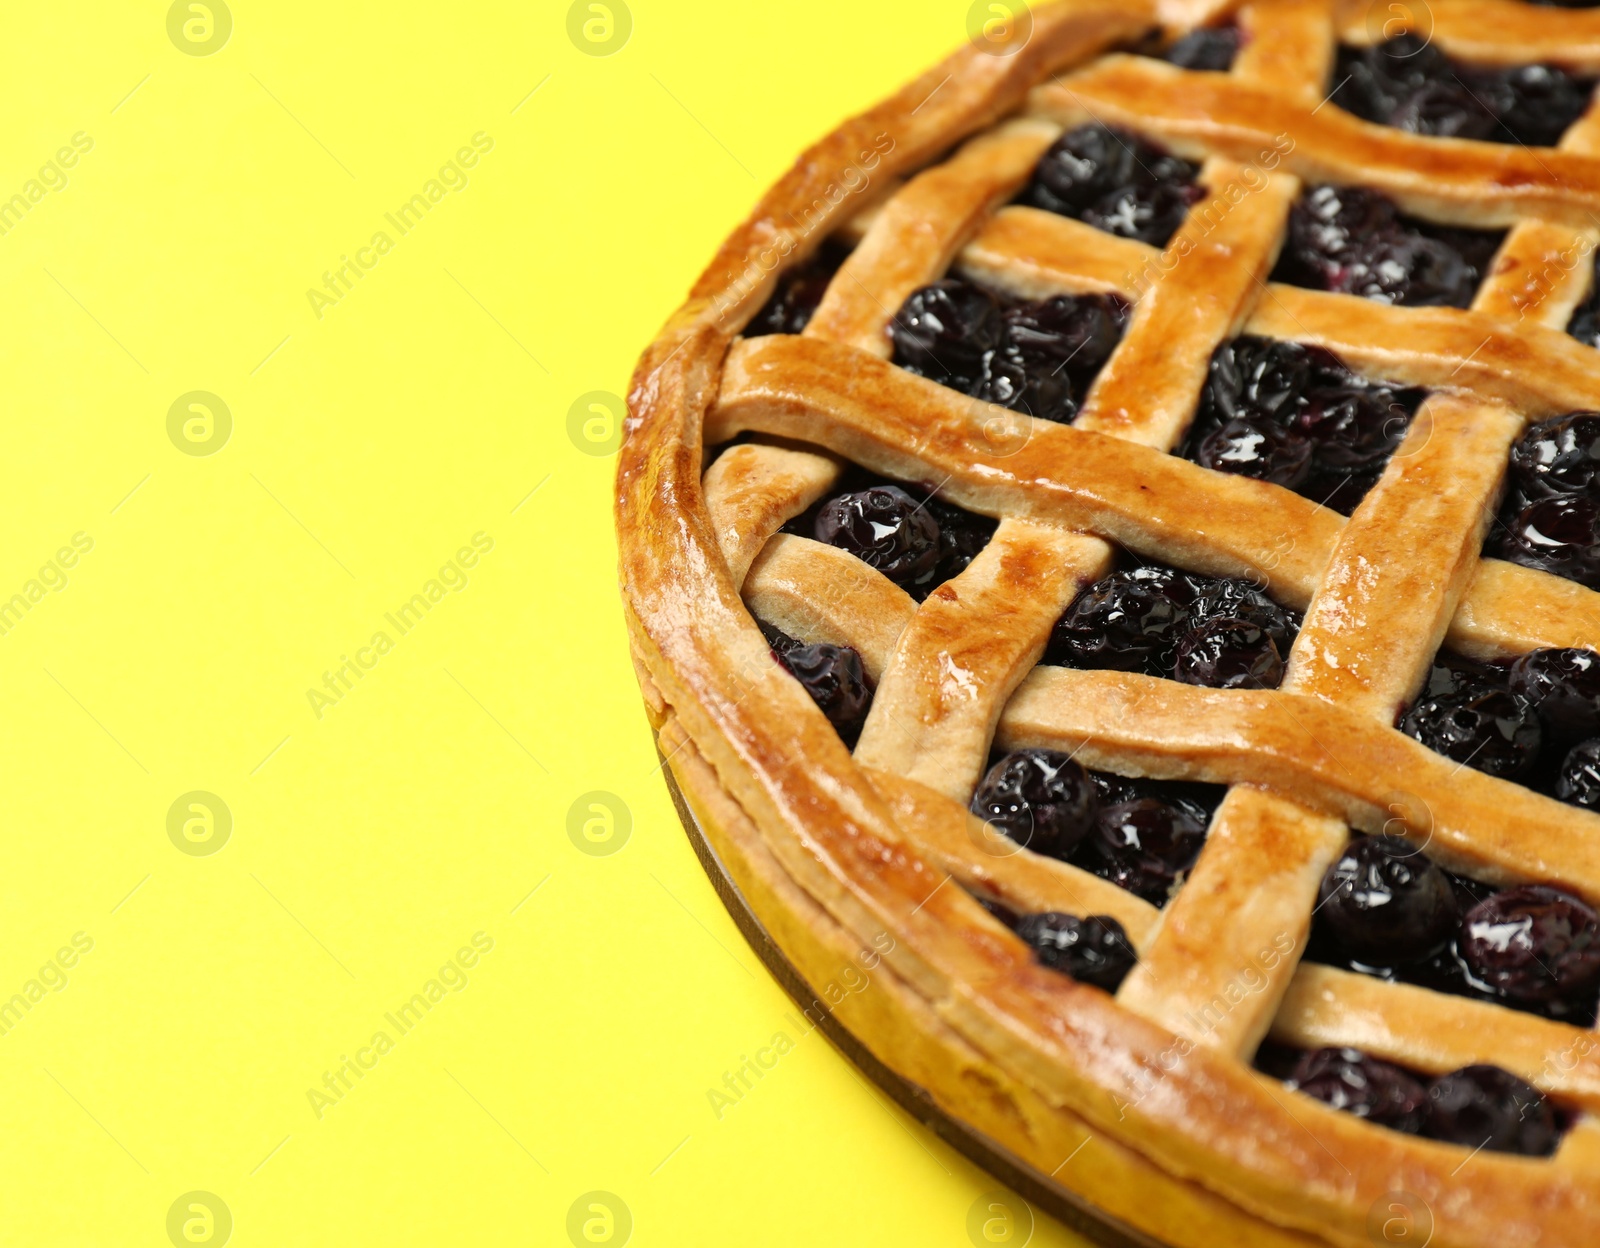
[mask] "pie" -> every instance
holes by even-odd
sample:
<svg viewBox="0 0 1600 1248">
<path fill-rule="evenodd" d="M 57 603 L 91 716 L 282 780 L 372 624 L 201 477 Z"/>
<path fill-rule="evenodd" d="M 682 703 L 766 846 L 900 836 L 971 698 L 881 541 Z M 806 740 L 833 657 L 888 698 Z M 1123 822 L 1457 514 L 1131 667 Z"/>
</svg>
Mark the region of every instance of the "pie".
<svg viewBox="0 0 1600 1248">
<path fill-rule="evenodd" d="M 1000 25 L 804 154 L 732 235 L 636 368 L 616 483 L 621 582 L 634 658 L 660 749 L 728 878 L 819 1003 L 882 1064 L 1069 1204 L 1087 1203 L 1132 1234 L 1172 1245 L 1593 1245 L 1600 1240 L 1600 801 L 1600 354 L 1594 251 L 1600 236 L 1600 12 L 1504 0 L 1431 0 L 1431 8 L 1313 0 L 1075 0 Z"/>
</svg>

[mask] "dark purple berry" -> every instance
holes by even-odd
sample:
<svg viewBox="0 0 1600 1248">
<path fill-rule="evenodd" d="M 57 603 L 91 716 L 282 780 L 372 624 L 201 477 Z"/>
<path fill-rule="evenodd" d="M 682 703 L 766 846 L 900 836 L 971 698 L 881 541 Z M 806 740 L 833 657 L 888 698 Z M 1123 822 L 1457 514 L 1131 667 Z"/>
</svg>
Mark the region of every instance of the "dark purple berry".
<svg viewBox="0 0 1600 1248">
<path fill-rule="evenodd" d="M 1421 1082 L 1401 1068 L 1350 1048 L 1323 1048 L 1307 1052 L 1300 1058 L 1289 1081 L 1289 1086 L 1343 1112 L 1404 1133 L 1415 1134 L 1420 1130 L 1428 1107 L 1427 1092 Z"/>
<path fill-rule="evenodd" d="M 744 331 L 745 336 L 754 337 L 771 334 L 799 334 L 809 322 L 837 271 L 849 253 L 848 248 L 830 241 L 806 262 L 782 274 L 773 295 Z"/>
<path fill-rule="evenodd" d="M 1456 897 L 1447 875 L 1410 842 L 1386 835 L 1357 838 L 1326 872 L 1320 887 L 1316 919 L 1348 957 L 1371 966 L 1390 966 L 1420 961 L 1441 950 L 1457 929 L 1459 917 Z"/>
<path fill-rule="evenodd" d="M 1064 754 L 1044 748 L 1016 750 L 998 761 L 983 778 L 970 805 L 973 813 L 1004 832 L 1010 839 L 1039 853 L 1064 859 L 1092 829 L 1099 804 L 1096 788 L 1082 767 Z"/>
<path fill-rule="evenodd" d="M 1331 353 L 1297 343 L 1246 336 L 1225 342 L 1215 350 L 1202 399 L 1202 416 L 1211 423 L 1221 423 L 1233 418 L 1267 418 L 1286 426 L 1299 411 L 1307 393 L 1316 385 L 1349 377 Z"/>
<path fill-rule="evenodd" d="M 1136 240 L 1152 246 L 1164 246 L 1182 222 L 1189 208 L 1201 195 L 1192 184 L 1161 183 L 1153 186 L 1134 185 L 1118 189 L 1083 210 L 1080 218 L 1086 223 L 1120 237 Z"/>
<path fill-rule="evenodd" d="M 1201 71 L 1225 72 L 1230 69 L 1240 46 L 1242 33 L 1237 26 L 1201 28 L 1182 36 L 1167 49 L 1163 59 L 1180 68 Z"/>
<path fill-rule="evenodd" d="M 1384 388 L 1355 384 L 1320 389 L 1308 396 L 1306 405 L 1296 419 L 1296 427 L 1312 441 L 1319 465 L 1352 473 L 1381 467 L 1399 445 L 1408 427 L 1413 403 Z"/>
<path fill-rule="evenodd" d="M 1425 84 L 1407 98 L 1390 114 L 1389 124 L 1408 132 L 1429 136 L 1484 140 L 1494 137 L 1499 128 L 1499 120 L 1474 92 L 1461 82 L 1441 80 Z"/>
<path fill-rule="evenodd" d="M 1368 48 L 1341 48 L 1335 78 L 1338 85 L 1331 98 L 1338 106 L 1366 120 L 1390 125 L 1390 118 L 1405 100 L 1432 81 L 1445 80 L 1450 73 L 1449 61 L 1439 48 L 1417 35 L 1408 32 Z"/>
<path fill-rule="evenodd" d="M 1100 915 L 1083 918 L 1058 911 L 1024 916 L 1015 928 L 1019 937 L 1033 949 L 1040 964 L 1113 993 L 1138 960 L 1121 924 L 1113 917 Z"/>
<path fill-rule="evenodd" d="M 1537 710 L 1548 740 L 1564 743 L 1600 735 L 1600 655 L 1588 649 L 1538 649 L 1519 656 L 1510 667 L 1508 675 L 1509 688 L 1532 703 Z"/>
<path fill-rule="evenodd" d="M 1020 303 L 1004 310 L 1005 340 L 1032 374 L 1064 374 L 1077 386 L 1085 390 L 1109 358 L 1119 341 L 1127 319 L 1127 305 L 1112 297 L 1087 295 L 1083 296 L 1057 296 L 1041 301 Z"/>
<path fill-rule="evenodd" d="M 1461 922 L 1460 953 L 1471 975 L 1495 994 L 1522 1005 L 1577 1004 L 1592 996 L 1600 978 L 1600 916 L 1580 898 L 1549 885 L 1525 885 L 1495 893 L 1468 911 Z"/>
<path fill-rule="evenodd" d="M 1084 220 L 1112 232 L 1157 246 L 1164 246 L 1189 205 L 1203 194 L 1193 185 L 1199 168 L 1132 134 L 1091 123 L 1067 132 L 1046 152 L 1022 198 L 1034 206 Z"/>
<path fill-rule="evenodd" d="M 1298 613 L 1277 603 L 1252 582 L 1239 578 L 1224 578 L 1212 582 L 1201 590 L 1191 605 L 1191 628 L 1226 618 L 1248 621 L 1263 630 L 1275 643 L 1279 654 L 1286 657 L 1301 625 L 1301 617 Z"/>
<path fill-rule="evenodd" d="M 1580 82 L 1564 71 L 1549 65 L 1536 64 L 1511 68 L 1485 85 L 1485 91 L 1494 97 L 1500 121 L 1513 141 L 1531 147 L 1551 147 L 1557 144 L 1566 130 L 1582 115 L 1588 104 L 1592 82 Z"/>
<path fill-rule="evenodd" d="M 1562 763 L 1555 782 L 1554 795 L 1563 801 L 1589 809 L 1600 810 L 1600 737 L 1578 743 L 1568 753 Z"/>
<path fill-rule="evenodd" d="M 999 302 L 988 292 L 960 279 L 945 279 L 913 291 L 890 322 L 889 333 L 895 347 L 895 362 L 935 381 L 965 392 L 971 390 L 981 371 L 985 354 L 1000 346 L 1003 324 Z"/>
<path fill-rule="evenodd" d="M 1196 804 L 1180 800 L 1169 802 L 1148 796 L 1104 807 L 1100 811 L 1092 838 L 1087 843 L 1087 866 L 1105 878 L 1159 906 L 1165 904 L 1198 855 L 1205 838 L 1207 823 L 1206 812 Z"/>
<path fill-rule="evenodd" d="M 786 649 L 773 648 L 774 657 L 801 683 L 847 744 L 853 745 L 859 735 L 871 704 L 872 692 L 864 673 L 859 653 L 852 648 L 822 643 L 808 645 L 796 644 Z"/>
<path fill-rule="evenodd" d="M 1311 471 L 1312 443 L 1303 435 L 1275 424 L 1239 418 L 1228 421 L 1205 436 L 1196 450 L 1196 462 L 1216 471 L 1245 476 L 1293 489 L 1305 482 Z"/>
<path fill-rule="evenodd" d="M 1395 204 L 1372 189 L 1323 185 L 1313 189 L 1298 201 L 1291 212 L 1289 233 L 1280 262 L 1280 276 L 1296 284 L 1408 306 L 1469 306 L 1480 279 L 1480 269 L 1466 258 L 1458 245 L 1460 232 L 1450 234 L 1402 220 Z"/>
<path fill-rule="evenodd" d="M 1071 666 L 1166 674 L 1172 652 L 1187 625 L 1189 594 L 1174 590 L 1174 579 L 1143 576 L 1137 572 L 1114 572 L 1078 594 L 1055 626 L 1047 653 L 1047 660 Z"/>
<path fill-rule="evenodd" d="M 1173 675 L 1179 682 L 1214 688 L 1275 689 L 1280 685 L 1285 669 L 1284 661 L 1272 637 L 1255 623 L 1242 619 L 1222 618 L 1212 620 L 1188 632 L 1176 648 Z"/>
<path fill-rule="evenodd" d="M 818 513 L 813 529 L 817 540 L 854 554 L 901 586 L 910 586 L 932 577 L 940 556 L 940 526 L 929 510 L 897 486 L 884 485 L 838 496 L 825 503 Z"/>
<path fill-rule="evenodd" d="M 1600 412 L 1579 411 L 1552 418 L 1529 426 L 1512 447 L 1510 461 L 1512 482 L 1528 502 L 1568 495 L 1600 496 Z"/>
<path fill-rule="evenodd" d="M 936 497 L 928 500 L 926 507 L 939 525 L 939 559 L 931 584 L 941 583 L 960 574 L 985 547 L 996 529 L 997 523 L 993 518 L 977 515 Z"/>
<path fill-rule="evenodd" d="M 1457 694 L 1425 695 L 1402 715 L 1400 729 L 1434 751 L 1496 777 L 1518 779 L 1530 772 L 1542 743 L 1542 730 L 1534 706 L 1518 694 L 1484 685 L 1469 685 Z"/>
<path fill-rule="evenodd" d="M 1500 538 L 1496 553 L 1509 561 L 1576 581 L 1592 589 L 1600 589 L 1600 503 L 1591 495 L 1549 498 L 1530 504 L 1513 518 Z"/>
<path fill-rule="evenodd" d="M 1561 1134 L 1553 1108 L 1540 1092 L 1509 1072 L 1493 1065 L 1473 1065 L 1436 1078 L 1427 1089 L 1429 1106 L 1422 1132 L 1429 1137 L 1469 1148 L 1544 1157 L 1553 1152 Z"/>
</svg>

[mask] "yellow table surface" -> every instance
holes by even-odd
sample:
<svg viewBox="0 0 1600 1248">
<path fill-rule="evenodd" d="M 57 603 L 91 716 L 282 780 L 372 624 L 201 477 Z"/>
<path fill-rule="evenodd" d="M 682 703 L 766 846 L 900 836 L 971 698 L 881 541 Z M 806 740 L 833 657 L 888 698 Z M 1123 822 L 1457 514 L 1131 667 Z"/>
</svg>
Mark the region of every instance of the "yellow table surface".
<svg viewBox="0 0 1600 1248">
<path fill-rule="evenodd" d="M 658 0 L 604 13 L 563 4 L 163 3 L 13 4 L 0 13 L 0 378 L 0 668 L 6 824 L 0 882 L 0 1240 L 8 1245 L 349 1244 L 944 1245 L 1025 1240 L 970 1216 L 996 1183 L 902 1113 L 794 1015 L 717 901 L 675 819 L 638 700 L 616 594 L 606 416 L 639 353 L 726 233 L 805 145 L 962 42 L 969 6 L 953 0 L 729 6 Z M 787 1051 L 730 1104 L 709 1095 L 782 1032 Z M 1033 1244 L 1081 1243 L 1041 1218 Z"/>
</svg>

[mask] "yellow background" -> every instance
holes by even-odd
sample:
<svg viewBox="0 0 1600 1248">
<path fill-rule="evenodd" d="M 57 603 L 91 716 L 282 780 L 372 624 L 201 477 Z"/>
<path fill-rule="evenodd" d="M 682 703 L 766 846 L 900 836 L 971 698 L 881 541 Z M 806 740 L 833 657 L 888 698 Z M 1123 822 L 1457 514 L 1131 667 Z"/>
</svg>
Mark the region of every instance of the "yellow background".
<svg viewBox="0 0 1600 1248">
<path fill-rule="evenodd" d="M 5 832 L 0 869 L 0 999 L 21 991 L 78 931 L 94 946 L 0 1038 L 0 1239 L 7 1244 L 164 1245 L 168 1210 L 183 1192 L 211 1192 L 231 1210 L 235 1245 L 565 1244 L 568 1206 L 597 1188 L 627 1202 L 636 1244 L 964 1245 L 973 1201 L 998 1185 L 899 1112 L 817 1036 L 795 1037 L 789 1004 L 728 920 L 675 821 L 638 702 L 615 591 L 609 456 L 586 453 L 568 434 L 568 409 L 581 394 L 624 391 L 632 362 L 732 225 L 805 145 L 960 43 L 968 5 L 950 0 L 735 5 L 636 0 L 630 42 L 610 57 L 587 56 L 567 35 L 567 4 L 236 3 L 230 40 L 212 55 L 185 55 L 168 36 L 164 3 L 11 4 L 0 15 L 0 200 L 19 193 L 78 131 L 94 146 L 0 238 L 0 599 L 21 592 L 79 531 L 94 547 L 0 639 Z M 306 1095 L 478 931 L 494 949 L 319 1120 Z M 617 795 L 632 813 L 632 835 L 614 856 L 583 854 L 567 834 L 568 808 L 594 789 Z M 169 807 L 192 790 L 213 793 L 233 816 L 232 836 L 215 854 L 182 854 L 166 830 Z M 215 454 L 183 454 L 166 429 L 174 399 L 200 389 L 224 400 L 234 428 Z M 480 531 L 494 547 L 408 636 L 384 621 Z M 384 221 L 479 131 L 494 147 L 404 238 Z M 706 1092 L 781 1029 L 799 1044 L 719 1121 Z M 396 245 L 319 319 L 306 292 L 383 228 Z M 396 644 L 317 717 L 305 692 L 382 629 Z M 1042 1223 L 1034 1244 L 1079 1243 Z"/>
</svg>

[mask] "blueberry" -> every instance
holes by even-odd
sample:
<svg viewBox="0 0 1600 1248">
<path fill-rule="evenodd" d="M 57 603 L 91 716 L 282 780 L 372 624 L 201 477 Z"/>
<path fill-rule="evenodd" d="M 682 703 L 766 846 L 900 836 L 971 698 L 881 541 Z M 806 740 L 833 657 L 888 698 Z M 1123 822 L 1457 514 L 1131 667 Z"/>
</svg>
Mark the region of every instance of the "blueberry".
<svg viewBox="0 0 1600 1248">
<path fill-rule="evenodd" d="M 1542 743 L 1542 730 L 1535 708 L 1528 700 L 1514 693 L 1482 684 L 1469 684 L 1456 694 L 1423 695 L 1401 718 L 1399 728 L 1435 752 L 1494 776 L 1517 780 L 1530 772 Z"/>
<path fill-rule="evenodd" d="M 1600 979 L 1600 916 L 1583 901 L 1553 885 L 1524 885 L 1493 894 L 1466 913 L 1461 922 L 1460 953 L 1471 975 L 1489 990 L 1519 1005 L 1579 1005 L 1592 996 Z"/>
<path fill-rule="evenodd" d="M 809 322 L 837 271 L 849 253 L 849 248 L 829 240 L 809 260 L 783 273 L 772 296 L 744 330 L 746 338 L 774 334 L 799 334 Z"/>
<path fill-rule="evenodd" d="M 1021 200 L 1034 206 L 1082 220 L 1112 232 L 1157 246 L 1164 246 L 1189 205 L 1202 194 L 1194 184 L 1199 168 L 1130 133 L 1091 123 L 1067 132 L 1043 155 Z"/>
<path fill-rule="evenodd" d="M 1511 689 L 1531 702 L 1536 708 L 1549 740 L 1564 743 L 1600 735 L 1600 655 L 1587 648 L 1537 650 L 1518 656 L 1509 669 L 1508 682 Z"/>
<path fill-rule="evenodd" d="M 1127 320 L 1127 305 L 1112 296 L 1062 296 L 1014 305 L 1004 311 L 1005 339 L 1031 373 L 1063 373 L 1084 390 L 1107 361 L 1119 341 Z"/>
<path fill-rule="evenodd" d="M 1563 801 L 1590 809 L 1600 810 L 1600 738 L 1593 738 L 1579 743 L 1570 750 L 1561 764 L 1554 786 L 1555 796 Z"/>
<path fill-rule="evenodd" d="M 855 555 L 901 586 L 911 586 L 932 577 L 940 557 L 940 526 L 931 512 L 898 487 L 885 485 L 840 495 L 825 502 L 814 521 L 815 539 Z"/>
<path fill-rule="evenodd" d="M 1429 1106 L 1423 1131 L 1429 1137 L 1470 1148 L 1544 1157 L 1553 1152 L 1560 1136 L 1559 1125 L 1550 1103 L 1535 1088 L 1507 1071 L 1491 1065 L 1472 1065 L 1436 1078 L 1427 1089 Z"/>
<path fill-rule="evenodd" d="M 1594 497 L 1585 495 L 1548 498 L 1531 504 L 1521 510 L 1506 527 L 1497 544 L 1496 553 L 1508 561 L 1570 579 L 1593 589 L 1600 589 L 1600 505 Z"/>
<path fill-rule="evenodd" d="M 1057 911 L 1025 916 L 1017 925 L 1016 932 L 1034 951 L 1041 964 L 1113 993 L 1138 960 L 1120 922 L 1113 917 L 1100 915 L 1083 918 Z"/>
<path fill-rule="evenodd" d="M 1176 578 L 1144 576 L 1137 572 L 1114 572 L 1078 594 L 1055 626 L 1047 652 L 1047 661 L 1083 668 L 1095 668 L 1163 674 L 1169 670 L 1171 654 L 1187 626 L 1192 589 Z"/>
<path fill-rule="evenodd" d="M 1339 84 L 1331 98 L 1338 106 L 1366 120 L 1387 125 L 1393 113 L 1412 94 L 1432 81 L 1445 79 L 1450 73 L 1449 62 L 1441 50 L 1417 35 L 1408 32 L 1368 48 L 1341 48 L 1335 77 Z"/>
<path fill-rule="evenodd" d="M 1164 905 L 1197 857 L 1205 839 L 1208 815 L 1198 804 L 1180 799 L 1170 802 L 1151 797 L 1139 797 L 1102 808 L 1081 858 L 1091 870 L 1157 906 Z"/>
<path fill-rule="evenodd" d="M 1190 609 L 1192 626 L 1225 618 L 1244 620 L 1257 625 L 1274 641 L 1280 654 L 1286 657 L 1301 625 L 1301 617 L 1298 613 L 1275 602 L 1251 581 L 1239 578 L 1223 578 L 1207 584 L 1195 598 Z"/>
<path fill-rule="evenodd" d="M 1191 70 L 1225 72 L 1230 69 L 1240 46 L 1242 32 L 1235 26 L 1215 28 L 1200 28 L 1182 36 L 1167 49 L 1163 59 L 1178 67 Z"/>
<path fill-rule="evenodd" d="M 1275 689 L 1280 685 L 1285 669 L 1284 661 L 1272 636 L 1252 621 L 1224 617 L 1211 620 L 1189 631 L 1180 642 L 1175 653 L 1173 677 L 1183 683 L 1216 688 Z"/>
<path fill-rule="evenodd" d="M 1428 135 L 1551 147 L 1585 109 L 1590 84 L 1548 64 L 1501 69 L 1456 66 L 1436 47 L 1409 32 L 1368 49 L 1341 48 L 1336 72 L 1337 88 L 1332 99 L 1341 107 L 1369 121 Z"/>
<path fill-rule="evenodd" d="M 1305 393 L 1332 371 L 1336 377 L 1344 373 L 1329 353 L 1297 343 L 1244 336 L 1225 342 L 1215 350 L 1201 400 L 1202 416 L 1208 423 L 1221 423 L 1233 418 L 1268 418 L 1285 425 L 1299 412 Z"/>
<path fill-rule="evenodd" d="M 1319 389 L 1307 396 L 1307 403 L 1296 419 L 1296 427 L 1311 440 L 1319 465 L 1350 472 L 1381 468 L 1399 444 L 1409 424 L 1411 404 L 1388 389 L 1354 383 Z"/>
<path fill-rule="evenodd" d="M 823 643 L 807 645 L 796 643 L 787 649 L 773 648 L 774 657 L 801 683 L 847 744 L 854 746 L 871 705 L 872 691 L 865 676 L 859 653 L 852 648 Z"/>
<path fill-rule="evenodd" d="M 1561 496 L 1578 495 L 1600 496 L 1600 412 L 1579 411 L 1552 418 L 1529 426 L 1513 445 L 1510 456 L 1511 480 L 1523 498 L 1529 502 Z"/>
<path fill-rule="evenodd" d="M 1583 113 L 1588 105 L 1591 83 L 1581 83 L 1569 74 L 1553 66 L 1537 64 L 1512 68 L 1497 76 L 1492 89 L 1496 96 L 1500 121 L 1511 140 L 1524 145 L 1536 147 L 1556 146 L 1563 134 Z"/>
<path fill-rule="evenodd" d="M 1221 472 L 1248 477 L 1292 489 L 1302 485 L 1311 472 L 1312 443 L 1302 434 L 1259 419 L 1234 418 L 1206 434 L 1197 447 L 1195 461 L 1204 467 Z"/>
<path fill-rule="evenodd" d="M 1389 116 L 1389 123 L 1399 129 L 1420 135 L 1485 140 L 1497 134 L 1499 127 L 1498 118 L 1473 91 L 1461 82 L 1441 80 L 1425 84 L 1400 103 Z"/>
<path fill-rule="evenodd" d="M 1299 200 L 1291 211 L 1289 234 L 1280 260 L 1279 277 L 1300 285 L 1370 298 L 1381 302 L 1412 306 L 1468 306 L 1479 283 L 1480 269 L 1463 254 L 1461 231 L 1453 234 L 1403 221 L 1395 204 L 1375 191 L 1361 187 L 1317 186 Z"/>
<path fill-rule="evenodd" d="M 1326 871 L 1320 887 L 1316 918 L 1342 950 L 1355 961 L 1374 966 L 1390 966 L 1421 961 L 1442 949 L 1457 929 L 1459 917 L 1456 897 L 1446 873 L 1407 841 L 1386 835 L 1357 838 Z"/>
<path fill-rule="evenodd" d="M 934 496 L 925 506 L 939 525 L 939 558 L 930 585 L 941 583 L 961 573 L 984 548 L 993 535 L 998 523 L 993 518 L 977 515 Z"/>
<path fill-rule="evenodd" d="M 1163 248 L 1181 224 L 1191 204 L 1198 201 L 1201 193 L 1191 184 L 1160 183 L 1152 186 L 1137 185 L 1119 188 L 1083 210 L 1080 217 L 1085 223 L 1119 236 Z"/>
<path fill-rule="evenodd" d="M 945 279 L 913 291 L 890 322 L 889 333 L 895 349 L 895 362 L 935 381 L 966 392 L 971 390 L 981 371 L 985 354 L 1000 345 L 1003 326 L 1000 303 L 989 292 L 959 279 Z"/>
<path fill-rule="evenodd" d="M 1010 839 L 1037 852 L 1064 859 L 1092 829 L 1099 804 L 1097 791 L 1084 769 L 1065 754 L 1042 748 L 1016 750 L 998 761 L 983 778 L 971 803 L 972 812 L 1004 832 Z"/>
<path fill-rule="evenodd" d="M 1298 1060 L 1288 1085 L 1336 1109 L 1398 1131 L 1414 1134 L 1420 1130 L 1428 1108 L 1427 1089 L 1404 1069 L 1377 1059 L 1355 1049 L 1330 1047 L 1309 1051 Z"/>
</svg>

